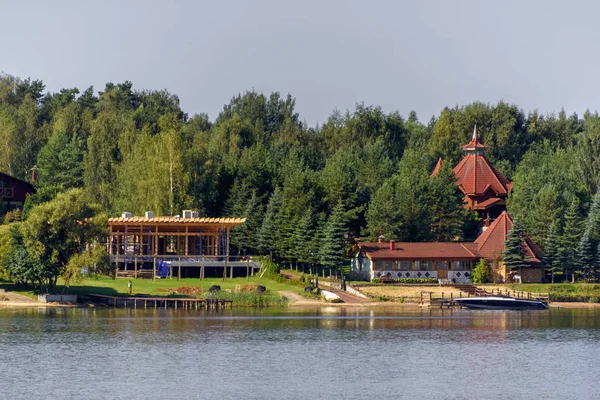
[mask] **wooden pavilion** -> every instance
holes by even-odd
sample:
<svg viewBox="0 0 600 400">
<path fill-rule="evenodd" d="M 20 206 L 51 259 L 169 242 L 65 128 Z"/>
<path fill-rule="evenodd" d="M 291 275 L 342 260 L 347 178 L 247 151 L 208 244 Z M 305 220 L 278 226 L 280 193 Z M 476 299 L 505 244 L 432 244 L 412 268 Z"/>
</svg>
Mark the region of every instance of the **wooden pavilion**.
<svg viewBox="0 0 600 400">
<path fill-rule="evenodd" d="M 119 276 L 163 278 L 172 277 L 175 271 L 177 278 L 186 277 L 198 277 L 203 278 L 208 276 L 231 277 L 254 273 L 254 269 L 261 266 L 248 259 L 230 255 L 230 230 L 244 222 L 246 218 L 199 218 L 197 212 L 184 210 L 183 216 L 165 216 L 155 217 L 152 212 L 146 212 L 145 216 L 133 216 L 126 211 L 120 217 L 108 219 L 109 228 L 108 251 Z"/>
</svg>

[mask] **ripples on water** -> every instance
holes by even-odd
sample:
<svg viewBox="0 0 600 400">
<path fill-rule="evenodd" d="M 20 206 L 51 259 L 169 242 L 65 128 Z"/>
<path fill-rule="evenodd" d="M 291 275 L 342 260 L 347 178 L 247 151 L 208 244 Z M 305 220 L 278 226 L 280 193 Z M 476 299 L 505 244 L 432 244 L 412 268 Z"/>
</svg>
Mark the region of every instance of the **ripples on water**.
<svg viewBox="0 0 600 400">
<path fill-rule="evenodd" d="M 600 309 L 525 311 L 422 310 L 410 307 L 370 309 L 324 307 L 319 309 L 238 310 L 219 312 L 162 310 L 52 309 L 0 311 L 0 398 L 5 399 L 305 399 L 347 398 L 357 399 L 600 399 Z"/>
</svg>

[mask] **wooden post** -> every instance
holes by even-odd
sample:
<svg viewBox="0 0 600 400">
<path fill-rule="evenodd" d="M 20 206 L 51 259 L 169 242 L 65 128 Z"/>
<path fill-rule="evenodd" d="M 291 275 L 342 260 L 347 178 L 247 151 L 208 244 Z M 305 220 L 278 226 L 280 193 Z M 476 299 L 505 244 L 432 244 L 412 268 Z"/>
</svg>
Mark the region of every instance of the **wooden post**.
<svg viewBox="0 0 600 400">
<path fill-rule="evenodd" d="M 134 253 L 134 279 L 137 279 L 137 254 Z"/>
<path fill-rule="evenodd" d="M 201 268 L 200 279 L 203 280 L 204 278 L 204 257 L 202 254 L 201 259 Z"/>
<path fill-rule="evenodd" d="M 156 276 L 156 254 L 153 258 L 153 279 L 155 282 Z"/>
<path fill-rule="evenodd" d="M 179 257 L 178 260 L 178 273 L 177 280 L 180 281 L 181 277 L 181 257 Z"/>
<path fill-rule="evenodd" d="M 120 240 L 120 235 L 118 235 L 116 236 L 117 242 L 116 254 L 115 261 L 115 271 L 113 277 L 115 280 L 118 272 L 119 264 Z"/>
</svg>

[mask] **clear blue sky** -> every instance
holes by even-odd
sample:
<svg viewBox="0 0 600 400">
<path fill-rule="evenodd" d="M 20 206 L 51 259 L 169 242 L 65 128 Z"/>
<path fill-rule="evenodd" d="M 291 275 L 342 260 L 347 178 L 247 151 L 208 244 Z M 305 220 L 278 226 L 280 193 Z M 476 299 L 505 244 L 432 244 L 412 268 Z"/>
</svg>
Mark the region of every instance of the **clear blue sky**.
<svg viewBox="0 0 600 400">
<path fill-rule="evenodd" d="M 243 0 L 227 1 L 22 1 L 0 0 L 0 70 L 15 76 L 42 79 L 50 92 L 69 87 L 103 89 L 105 83 L 131 80 L 137 89 L 165 89 L 179 96 L 184 110 L 190 114 L 205 112 L 213 119 L 234 94 L 248 90 L 289 93 L 297 99 L 297 111 L 310 126 L 324 122 L 336 107 L 340 110 L 353 109 L 356 102 L 383 106 L 385 111 L 397 110 L 406 117 L 413 108 L 424 123 L 444 107 L 466 104 L 474 101 L 515 103 L 527 111 L 558 112 L 563 106 L 568 113 L 597 109 L 600 97 L 599 60 L 600 27 L 597 22 L 600 6 L 591 1 L 326 1 Z"/>
</svg>

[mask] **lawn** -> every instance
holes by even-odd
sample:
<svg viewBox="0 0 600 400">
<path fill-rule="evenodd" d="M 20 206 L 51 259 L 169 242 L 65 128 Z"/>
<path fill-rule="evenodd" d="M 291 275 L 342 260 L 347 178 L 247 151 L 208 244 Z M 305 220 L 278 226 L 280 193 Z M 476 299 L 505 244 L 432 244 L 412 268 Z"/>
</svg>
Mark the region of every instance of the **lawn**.
<svg viewBox="0 0 600 400">
<path fill-rule="evenodd" d="M 287 283 L 284 279 L 276 280 L 254 276 L 249 279 L 243 278 L 236 278 L 223 280 L 222 278 L 190 279 L 158 279 L 154 281 L 150 279 L 114 279 L 107 277 L 99 277 L 95 279 L 87 279 L 77 282 L 72 282 L 67 293 L 79 295 L 94 294 L 117 296 L 124 296 L 129 294 L 128 283 L 132 281 L 132 295 L 144 295 L 167 296 L 169 292 L 179 288 L 188 287 L 199 287 L 203 289 L 199 293 L 207 292 L 209 287 L 213 285 L 219 285 L 224 292 L 236 292 L 236 286 L 253 285 L 264 285 L 269 293 L 280 291 L 290 291 L 298 293 L 302 292 L 302 287 L 291 283 Z M 1 282 L 0 289 L 12 291 L 37 299 L 37 294 L 32 290 L 25 290 L 11 283 Z M 56 290 L 60 293 L 63 289 L 61 279 Z"/>
</svg>

